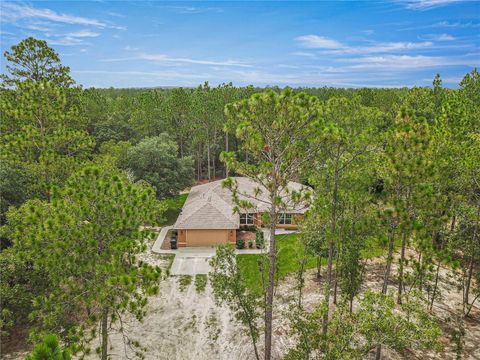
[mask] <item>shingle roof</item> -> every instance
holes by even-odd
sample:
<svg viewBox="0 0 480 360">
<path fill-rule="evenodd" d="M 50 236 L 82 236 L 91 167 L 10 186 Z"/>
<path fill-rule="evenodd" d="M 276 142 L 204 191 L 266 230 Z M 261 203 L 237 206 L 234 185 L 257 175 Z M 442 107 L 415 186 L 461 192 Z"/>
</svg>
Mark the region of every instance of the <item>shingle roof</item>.
<svg viewBox="0 0 480 360">
<path fill-rule="evenodd" d="M 212 182 L 192 187 L 190 192 L 179 216 L 174 226 L 175 229 L 228 229 L 239 228 L 239 215 L 234 213 L 234 205 L 232 199 L 232 194 L 229 189 L 222 187 L 222 180 Z M 254 195 L 259 187 L 257 183 L 250 179 L 245 177 L 235 177 L 238 187 L 239 193 L 247 194 L 247 196 L 240 195 L 239 198 L 250 201 L 254 205 L 254 209 L 249 212 L 263 212 L 268 210 L 268 204 L 262 201 L 268 201 L 268 193 L 265 188 L 261 187 L 261 192 L 256 194 L 254 199 L 250 197 Z M 305 204 L 298 204 L 295 206 L 287 206 L 286 212 L 293 213 L 303 213 L 307 210 Z M 304 186 L 298 183 L 293 182 L 289 182 L 288 189 L 297 191 L 301 190 Z M 288 205 L 289 198 L 287 194 L 283 194 Z"/>
</svg>

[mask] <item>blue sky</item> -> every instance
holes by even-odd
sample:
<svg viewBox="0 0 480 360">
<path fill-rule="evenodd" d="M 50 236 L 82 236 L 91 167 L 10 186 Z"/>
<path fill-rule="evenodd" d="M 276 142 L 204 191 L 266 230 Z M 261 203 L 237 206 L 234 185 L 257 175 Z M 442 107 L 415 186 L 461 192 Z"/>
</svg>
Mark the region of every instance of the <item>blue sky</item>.
<svg viewBox="0 0 480 360">
<path fill-rule="evenodd" d="M 436 73 L 440 73 L 445 86 L 456 87 L 463 75 L 480 65 L 480 2 L 455 0 L 392 0 L 388 1 L 339 2 L 328 1 L 180 2 L 129 1 L 61 1 L 1 2 L 1 53 L 28 35 L 44 39 L 59 52 L 63 63 L 70 66 L 75 80 L 86 87 L 111 87 L 195 86 L 208 80 L 213 85 L 232 81 L 235 85 L 322 86 L 351 87 L 371 86 L 376 87 L 418 86 L 429 85 Z M 2 73 L 5 64 L 2 58 Z"/>
</svg>

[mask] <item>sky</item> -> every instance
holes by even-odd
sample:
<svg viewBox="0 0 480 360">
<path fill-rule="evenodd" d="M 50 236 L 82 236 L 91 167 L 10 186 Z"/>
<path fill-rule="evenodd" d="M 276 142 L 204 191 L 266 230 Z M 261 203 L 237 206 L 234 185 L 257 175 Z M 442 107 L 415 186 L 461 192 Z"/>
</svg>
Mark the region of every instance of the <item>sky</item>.
<svg viewBox="0 0 480 360">
<path fill-rule="evenodd" d="M 129 87 L 196 86 L 207 81 L 213 85 L 230 82 L 236 85 L 311 87 L 377 87 L 430 86 L 436 73 L 441 73 L 444 86 L 456 88 L 464 75 L 480 65 L 480 1 L 439 0 L 335 1 L 219 1 L 215 2 L 97 1 L 43 1 L 17 2 L 1 0 L 0 5 L 1 53 L 28 36 L 46 40 L 60 55 L 63 64 L 70 66 L 73 78 L 84 87 Z M 1 71 L 5 73 L 5 62 L 2 57 Z"/>
</svg>

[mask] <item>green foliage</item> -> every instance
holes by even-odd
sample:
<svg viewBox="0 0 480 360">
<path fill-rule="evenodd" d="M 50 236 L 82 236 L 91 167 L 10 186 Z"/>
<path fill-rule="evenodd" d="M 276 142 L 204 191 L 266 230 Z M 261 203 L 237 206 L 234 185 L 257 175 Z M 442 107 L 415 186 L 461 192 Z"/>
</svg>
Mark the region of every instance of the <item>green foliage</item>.
<svg viewBox="0 0 480 360">
<path fill-rule="evenodd" d="M 19 206 L 26 201 L 26 200 L 34 195 L 34 179 L 21 164 L 14 164 L 4 161 L 0 162 L 0 225 L 4 225 L 6 213 L 10 206 Z"/>
<path fill-rule="evenodd" d="M 243 249 L 245 246 L 245 241 L 242 239 L 237 239 L 236 242 L 236 248 L 239 249 Z"/>
<path fill-rule="evenodd" d="M 31 354 L 26 357 L 25 360 L 71 360 L 70 351 L 61 349 L 57 336 L 50 334 L 51 335 L 46 335 L 42 343 L 38 344 L 34 349 Z"/>
<path fill-rule="evenodd" d="M 2 75 L 2 80 L 8 85 L 10 85 L 28 80 L 35 82 L 49 81 L 53 83 L 57 86 L 68 87 L 74 83 L 73 79 L 70 76 L 70 69 L 61 64 L 59 56 L 53 49 L 49 47 L 46 41 L 28 37 L 17 44 L 12 46 L 11 50 L 4 53 L 5 58 L 9 62 L 6 66 L 7 71 L 11 74 L 8 76 Z"/>
<path fill-rule="evenodd" d="M 164 215 L 165 220 L 158 225 L 173 225 L 178 217 L 187 198 L 188 194 L 181 194 L 176 196 L 162 200 L 161 202 L 166 208 Z"/>
<path fill-rule="evenodd" d="M 217 246 L 216 255 L 211 259 L 210 263 L 212 270 L 210 274 L 210 278 L 215 297 L 218 302 L 227 304 L 237 320 L 249 333 L 257 360 L 259 356 L 256 344 L 259 338 L 260 333 L 258 321 L 261 317 L 258 308 L 260 304 L 258 297 L 246 286 L 245 280 L 241 270 L 238 265 L 234 249 L 227 245 Z"/>
<path fill-rule="evenodd" d="M 124 166 L 132 172 L 135 178 L 144 180 L 156 188 L 157 197 L 163 199 L 167 197 L 176 195 L 191 184 L 193 172 L 193 162 L 191 158 L 177 158 L 178 149 L 176 143 L 170 139 L 169 135 L 165 133 L 159 136 L 142 140 L 138 145 L 128 149 Z"/>
<path fill-rule="evenodd" d="M 207 275 L 205 274 L 199 274 L 195 275 L 195 288 L 198 293 L 200 293 L 204 292 L 206 287 L 207 281 Z"/>
<path fill-rule="evenodd" d="M 257 248 L 258 249 L 262 249 L 265 247 L 265 243 L 264 234 L 262 230 L 258 230 L 257 228 L 255 236 L 256 235 L 255 243 Z"/>
<path fill-rule="evenodd" d="M 298 340 L 297 345 L 288 352 L 286 359 L 304 359 L 316 354 L 322 359 L 355 359 L 364 358 L 379 345 L 398 351 L 402 351 L 409 348 L 438 349 L 439 345 L 438 341 L 441 334 L 441 330 L 437 323 L 428 313 L 419 299 L 413 294 L 404 300 L 401 311 L 395 310 L 395 300 L 393 295 L 386 295 L 368 290 L 360 301 L 359 307 L 351 313 L 346 305 L 340 304 L 333 313 L 329 323 L 328 333 L 323 334 L 320 320 L 327 311 L 323 305 L 310 312 L 300 309 L 294 310 L 290 316 L 292 323 L 292 335 L 296 336 Z"/>
<path fill-rule="evenodd" d="M 62 185 L 69 175 L 80 168 L 90 157 L 93 146 L 93 139 L 86 133 L 84 120 L 78 110 L 78 101 L 79 89 L 71 89 L 67 87 L 73 83 L 69 75 L 69 69 L 60 65 L 58 55 L 42 41 L 29 38 L 12 47 L 12 53 L 6 52 L 5 55 L 10 64 L 6 64 L 13 77 L 3 77 L 4 85 L 10 86 L 8 90 L 3 90 L 0 105 L 2 115 L 0 143 L 1 145 L 0 158 L 2 162 L 7 162 L 13 167 L 23 166 L 31 176 L 37 179 L 36 188 L 44 198 L 49 198 L 52 186 Z"/>
<path fill-rule="evenodd" d="M 75 351 L 88 351 L 88 343 L 94 335 L 98 322 L 107 313 L 110 322 L 115 322 L 127 312 L 141 320 L 144 315 L 148 296 L 157 292 L 160 270 L 138 260 L 136 255 L 146 250 L 146 238 L 150 233 L 146 230 L 141 230 L 141 226 L 149 221 L 155 201 L 152 188 L 132 183 L 120 172 L 107 168 L 87 167 L 70 178 L 63 189 L 56 189 L 49 204 L 27 204 L 18 209 L 27 215 L 19 221 L 9 224 L 15 250 L 24 258 L 31 259 L 34 271 L 44 271 L 49 287 L 35 297 L 30 318 L 38 323 L 37 328 L 47 331 L 61 331 L 67 342 L 75 342 Z M 74 315 L 83 314 L 87 320 L 81 324 L 73 323 Z"/>
</svg>

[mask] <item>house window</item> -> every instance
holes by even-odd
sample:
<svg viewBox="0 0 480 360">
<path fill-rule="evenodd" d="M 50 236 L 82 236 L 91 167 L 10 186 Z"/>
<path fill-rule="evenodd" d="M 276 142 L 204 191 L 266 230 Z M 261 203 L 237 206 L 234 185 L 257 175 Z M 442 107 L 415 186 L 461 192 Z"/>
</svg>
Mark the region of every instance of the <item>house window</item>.
<svg viewBox="0 0 480 360">
<path fill-rule="evenodd" d="M 240 215 L 240 225 L 253 225 L 254 223 L 254 218 L 253 214 L 243 213 L 241 214 Z"/>
<path fill-rule="evenodd" d="M 279 224 L 289 225 L 292 224 L 292 214 L 285 213 L 281 213 L 279 219 Z"/>
</svg>

